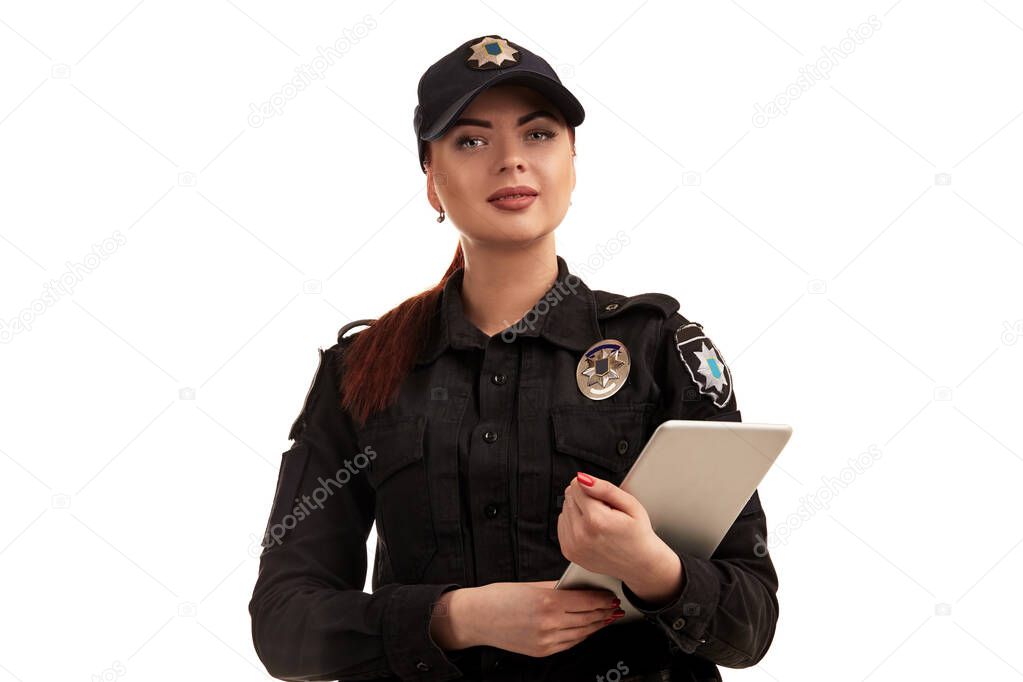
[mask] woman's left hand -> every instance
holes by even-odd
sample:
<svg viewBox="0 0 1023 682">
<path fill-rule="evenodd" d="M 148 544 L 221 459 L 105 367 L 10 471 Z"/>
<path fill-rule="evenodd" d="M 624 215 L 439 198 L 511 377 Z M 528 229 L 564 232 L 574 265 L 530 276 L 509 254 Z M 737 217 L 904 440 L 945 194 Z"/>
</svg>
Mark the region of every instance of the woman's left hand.
<svg viewBox="0 0 1023 682">
<path fill-rule="evenodd" d="M 564 505 L 558 519 L 558 537 L 562 553 L 565 558 L 595 573 L 617 577 L 627 584 L 639 581 L 672 550 L 654 533 L 647 511 L 634 496 L 607 480 L 579 472 L 593 481 L 593 487 L 581 484 L 579 476 L 575 477 L 565 489 Z"/>
</svg>

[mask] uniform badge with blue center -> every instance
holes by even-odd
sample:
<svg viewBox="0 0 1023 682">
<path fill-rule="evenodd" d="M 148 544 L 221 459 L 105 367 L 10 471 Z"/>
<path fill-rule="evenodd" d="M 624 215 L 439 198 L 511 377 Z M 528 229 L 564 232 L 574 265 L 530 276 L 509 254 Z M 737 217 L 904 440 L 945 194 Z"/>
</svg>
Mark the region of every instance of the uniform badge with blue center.
<svg viewBox="0 0 1023 682">
<path fill-rule="evenodd" d="M 679 327 L 675 333 L 676 346 L 682 360 L 700 393 L 709 396 L 717 407 L 725 407 L 732 395 L 732 380 L 730 371 L 720 352 L 709 338 L 705 334 L 700 323 L 688 323 Z"/>
<path fill-rule="evenodd" d="M 471 52 L 465 61 L 469 67 L 482 70 L 489 69 L 497 69 L 515 65 L 519 63 L 518 50 L 511 46 L 508 41 L 498 36 L 488 36 L 470 46 Z"/>
<path fill-rule="evenodd" d="M 628 376 L 631 364 L 628 351 L 621 341 L 614 339 L 604 339 L 595 343 L 585 352 L 577 365 L 577 385 L 584 396 L 593 400 L 601 400 L 609 397 L 622 388 Z"/>
</svg>

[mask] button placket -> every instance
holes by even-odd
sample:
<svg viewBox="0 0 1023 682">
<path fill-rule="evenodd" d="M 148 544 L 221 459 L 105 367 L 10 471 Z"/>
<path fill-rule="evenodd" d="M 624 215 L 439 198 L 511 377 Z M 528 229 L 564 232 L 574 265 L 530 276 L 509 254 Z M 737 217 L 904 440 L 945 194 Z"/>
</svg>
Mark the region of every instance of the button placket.
<svg viewBox="0 0 1023 682">
<path fill-rule="evenodd" d="M 477 579 L 484 582 L 514 576 L 514 541 L 504 529 L 513 513 L 508 500 L 509 489 L 507 457 L 511 456 L 507 449 L 516 442 L 513 421 L 514 395 L 509 392 L 515 384 L 513 368 L 518 366 L 518 345 L 507 342 L 500 337 L 492 337 L 483 350 L 482 360 L 475 378 L 478 391 L 478 416 L 472 457 L 475 474 L 470 489 L 473 519 L 478 525 L 474 526 L 474 561 L 477 568 Z"/>
</svg>

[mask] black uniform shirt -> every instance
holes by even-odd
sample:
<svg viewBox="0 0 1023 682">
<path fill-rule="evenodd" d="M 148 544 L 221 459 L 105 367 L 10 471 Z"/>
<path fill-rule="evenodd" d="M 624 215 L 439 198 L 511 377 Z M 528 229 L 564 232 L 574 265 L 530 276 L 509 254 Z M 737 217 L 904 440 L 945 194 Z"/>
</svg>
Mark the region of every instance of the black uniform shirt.
<svg viewBox="0 0 1023 682">
<path fill-rule="evenodd" d="M 255 650 L 271 675 L 285 680 L 410 679 L 562 680 L 639 679 L 643 673 L 671 667 L 673 679 L 721 679 L 716 666 L 745 667 L 758 663 L 771 644 L 778 615 L 777 577 L 766 547 L 766 518 L 755 491 L 710 559 L 681 554 L 685 582 L 677 601 L 658 607 L 642 602 L 625 587 L 625 595 L 645 613 L 643 620 L 607 625 L 573 648 L 539 659 L 487 646 L 444 652 L 429 637 L 431 607 L 446 590 L 505 581 L 556 580 L 570 563 L 561 555 L 556 528 L 566 487 L 579 469 L 619 484 L 655 428 L 666 419 L 741 420 L 728 366 L 700 326 L 682 317 L 676 299 L 656 292 L 629 297 L 587 288 L 559 255 L 557 281 L 520 322 L 489 338 L 465 317 L 460 288 L 464 270 L 458 270 L 446 282 L 431 332 L 394 403 L 358 427 L 339 404 L 343 353 L 356 334 L 343 334 L 362 320 L 342 327 L 337 344 L 320 353 L 320 363 L 305 402 L 290 431 L 293 446 L 284 453 L 250 607 Z M 627 380 L 616 393 L 598 402 L 583 395 L 575 382 L 578 360 L 589 347 L 601 339 L 617 339 L 626 345 L 632 363 Z M 366 543 L 375 520 L 377 541 L 371 593 L 363 592 L 367 569 Z"/>
</svg>

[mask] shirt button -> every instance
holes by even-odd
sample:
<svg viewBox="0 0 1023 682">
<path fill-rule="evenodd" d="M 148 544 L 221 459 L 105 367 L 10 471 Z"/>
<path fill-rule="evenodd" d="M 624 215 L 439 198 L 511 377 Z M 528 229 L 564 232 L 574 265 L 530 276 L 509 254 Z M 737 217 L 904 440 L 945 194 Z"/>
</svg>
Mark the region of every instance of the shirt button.
<svg viewBox="0 0 1023 682">
<path fill-rule="evenodd" d="M 681 630 L 685 626 L 686 622 L 685 618 L 679 617 L 672 624 L 673 629 L 677 630 Z"/>
<path fill-rule="evenodd" d="M 485 514 L 487 518 L 493 518 L 497 516 L 498 512 L 498 507 L 493 504 L 488 504 L 485 508 Z"/>
<path fill-rule="evenodd" d="M 488 443 L 494 443 L 498 438 L 498 433 L 491 431 L 487 431 L 482 436 L 484 441 Z"/>
<path fill-rule="evenodd" d="M 618 440 L 617 447 L 617 452 L 623 455 L 627 452 L 629 444 L 626 439 Z"/>
<path fill-rule="evenodd" d="M 423 661 L 419 660 L 416 664 L 416 668 L 421 671 L 430 671 L 430 666 Z"/>
<path fill-rule="evenodd" d="M 503 385 L 507 382 L 507 378 L 505 374 L 497 373 L 499 374 L 494 374 L 491 378 L 492 383 L 496 385 Z"/>
</svg>

